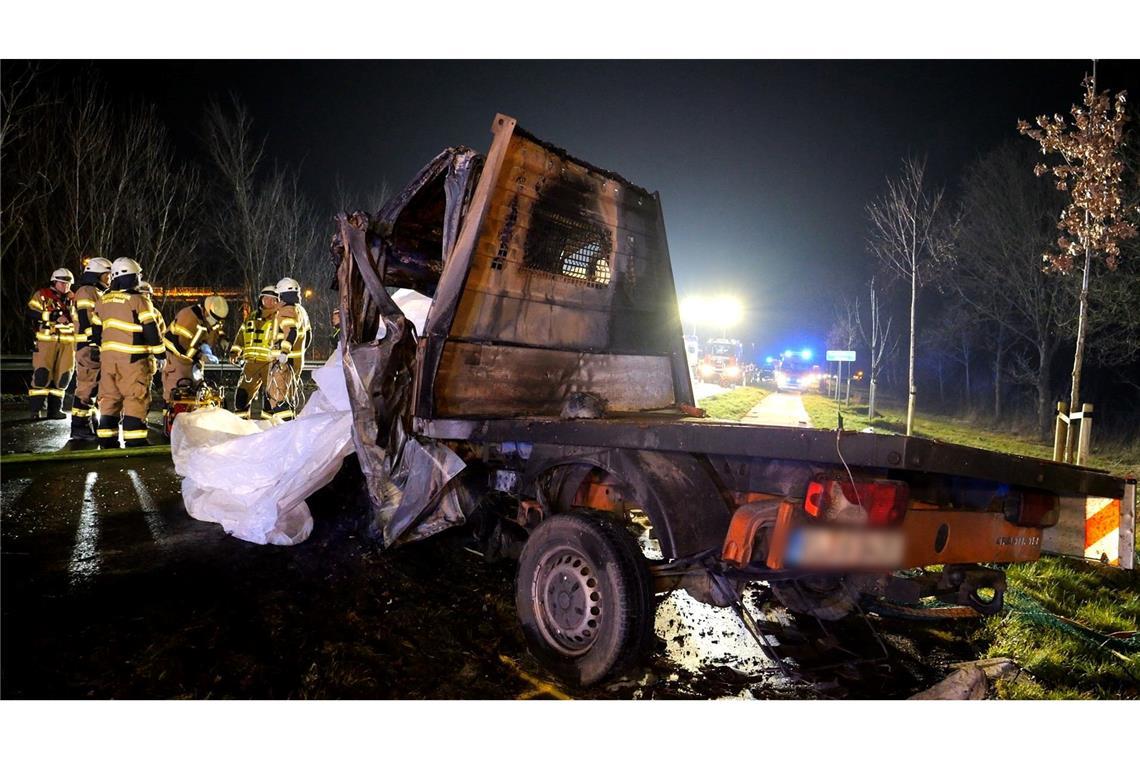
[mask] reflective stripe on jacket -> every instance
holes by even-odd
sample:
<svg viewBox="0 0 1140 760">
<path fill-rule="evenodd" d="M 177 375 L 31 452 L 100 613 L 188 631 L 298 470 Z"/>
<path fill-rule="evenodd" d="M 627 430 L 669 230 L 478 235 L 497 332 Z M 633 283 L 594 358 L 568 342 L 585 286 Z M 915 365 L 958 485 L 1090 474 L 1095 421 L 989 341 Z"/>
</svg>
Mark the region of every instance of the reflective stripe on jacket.
<svg viewBox="0 0 1140 760">
<path fill-rule="evenodd" d="M 36 340 L 46 342 L 74 343 L 76 339 L 76 314 L 70 295 L 62 295 L 49 287 L 36 290 L 29 299 L 27 306 L 35 325 L 34 330 Z M 66 316 L 70 321 L 61 325 L 57 320 L 61 316 Z"/>
<path fill-rule="evenodd" d="M 92 343 L 98 341 L 102 354 L 115 353 L 128 354 L 133 356 L 148 355 L 162 356 L 164 349 L 157 325 L 160 315 L 148 297 L 134 291 L 113 290 L 103 294 L 96 305 L 92 318 Z"/>
</svg>

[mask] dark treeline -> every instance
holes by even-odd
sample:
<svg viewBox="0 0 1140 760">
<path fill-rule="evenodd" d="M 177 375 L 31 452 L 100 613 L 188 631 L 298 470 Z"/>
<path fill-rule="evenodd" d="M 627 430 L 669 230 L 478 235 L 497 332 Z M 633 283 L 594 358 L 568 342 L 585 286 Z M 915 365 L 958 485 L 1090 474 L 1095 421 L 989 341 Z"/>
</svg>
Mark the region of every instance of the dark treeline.
<svg viewBox="0 0 1140 760">
<path fill-rule="evenodd" d="M 1036 143 L 1012 134 L 1009 141 L 979 156 L 944 194 L 931 222 L 930 240 L 918 262 L 915 368 L 919 415 L 924 410 L 973 416 L 990 424 L 1050 435 L 1056 401 L 1068 400 L 1082 272 L 1051 272 L 1042 254 L 1057 246 L 1059 216 L 1068 199 L 1048 177 L 1035 177 L 1033 167 L 1043 159 Z M 1140 430 L 1140 241 L 1134 238 L 1122 242 L 1118 268 L 1110 271 L 1102 258 L 1094 258 L 1090 277 L 1089 320 L 1081 400 L 1096 405 L 1098 434 L 1131 445 Z M 897 402 L 906 398 L 911 281 L 886 261 L 872 282 L 850 288 L 841 301 L 827 346 L 861 349 L 867 357 L 872 349 L 872 291 L 876 302 L 878 331 L 879 382 Z M 1134 211 L 1140 203 L 1140 150 L 1125 142 L 1125 204 Z M 871 252 L 883 243 L 869 206 Z M 939 190 L 926 187 L 927 199 L 938 198 Z M 909 162 L 899 176 L 908 176 Z"/>
<path fill-rule="evenodd" d="M 329 290 L 334 275 L 328 252 L 333 215 L 342 208 L 376 210 L 384 190 L 352 191 L 336 179 L 326 198 L 311 198 L 300 188 L 297 167 L 279 165 L 266 155 L 264 137 L 258 135 L 246 107 L 236 98 L 222 93 L 203 107 L 196 151 L 179 151 L 153 105 L 115 103 L 94 68 L 66 82 L 48 66 L 5 64 L 0 129 L 0 224 L 0 289 L 6 310 L 0 333 L 3 353 L 23 353 L 31 349 L 30 335 L 20 309 L 35 288 L 44 285 L 53 269 L 66 266 L 78 276 L 86 258 L 129 256 L 141 262 L 146 280 L 156 287 L 240 288 L 254 304 L 258 290 L 288 275 L 302 283 L 314 329 L 314 345 L 319 355 L 327 353 L 332 341 L 328 315 L 335 306 L 335 294 Z M 155 299 L 167 314 L 183 302 Z"/>
</svg>

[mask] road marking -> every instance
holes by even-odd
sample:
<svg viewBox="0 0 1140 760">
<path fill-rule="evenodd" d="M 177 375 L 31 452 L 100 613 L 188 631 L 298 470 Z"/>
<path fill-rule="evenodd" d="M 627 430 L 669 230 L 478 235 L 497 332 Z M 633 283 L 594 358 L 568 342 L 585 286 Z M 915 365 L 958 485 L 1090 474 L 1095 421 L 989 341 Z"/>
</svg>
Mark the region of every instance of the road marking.
<svg viewBox="0 0 1140 760">
<path fill-rule="evenodd" d="M 82 506 L 73 549 L 68 567 L 69 582 L 74 585 L 89 579 L 99 571 L 100 561 L 97 547 L 99 532 L 97 509 L 94 493 L 94 488 L 98 477 L 96 472 L 88 472 L 86 479 Z"/>
<path fill-rule="evenodd" d="M 139 500 L 148 529 L 156 543 L 162 544 L 166 542 L 168 531 L 160 512 L 155 503 L 152 496 L 136 470 L 130 469 L 128 474 Z"/>
<path fill-rule="evenodd" d="M 512 669 L 517 676 L 531 685 L 533 689 L 519 694 L 516 698 L 521 700 L 534 698 L 545 694 L 560 700 L 571 700 L 572 698 L 550 683 L 542 680 L 526 672 L 513 660 L 505 655 L 500 655 L 500 661 Z"/>
</svg>

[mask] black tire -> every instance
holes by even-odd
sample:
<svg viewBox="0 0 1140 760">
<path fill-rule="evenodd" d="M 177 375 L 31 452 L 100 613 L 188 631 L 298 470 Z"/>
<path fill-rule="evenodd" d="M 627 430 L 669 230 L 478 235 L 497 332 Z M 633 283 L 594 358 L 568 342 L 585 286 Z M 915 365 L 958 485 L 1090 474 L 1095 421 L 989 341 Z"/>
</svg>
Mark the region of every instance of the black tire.
<svg viewBox="0 0 1140 760">
<path fill-rule="evenodd" d="M 654 599 L 648 566 L 633 536 L 620 524 L 602 514 L 583 509 L 549 517 L 536 527 L 522 550 L 516 580 L 516 610 L 530 651 L 544 666 L 568 683 L 587 686 L 615 675 L 639 661 L 653 639 Z"/>
</svg>

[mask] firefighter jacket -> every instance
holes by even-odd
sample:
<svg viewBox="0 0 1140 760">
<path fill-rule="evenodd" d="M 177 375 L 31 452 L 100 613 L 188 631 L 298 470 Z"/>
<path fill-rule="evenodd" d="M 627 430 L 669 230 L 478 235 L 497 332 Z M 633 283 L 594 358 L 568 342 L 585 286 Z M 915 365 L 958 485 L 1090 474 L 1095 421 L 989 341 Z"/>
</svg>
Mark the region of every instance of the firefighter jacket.
<svg viewBox="0 0 1140 760">
<path fill-rule="evenodd" d="M 186 362 L 194 362 L 200 358 L 200 347 L 202 343 L 214 343 L 220 335 L 221 322 L 210 328 L 200 305 L 193 305 L 179 311 L 165 333 L 164 340 L 165 348 L 178 358 Z"/>
<path fill-rule="evenodd" d="M 102 363 L 118 355 L 128 355 L 133 362 L 152 357 L 160 357 L 164 351 L 163 342 L 158 327 L 159 314 L 148 297 L 134 290 L 110 290 L 101 295 L 92 315 L 91 344 L 100 346 Z"/>
<path fill-rule="evenodd" d="M 79 348 L 90 342 L 92 331 L 94 310 L 101 296 L 106 289 L 97 281 L 93 283 L 82 283 L 75 291 L 75 308 L 77 317 L 76 340 Z"/>
<path fill-rule="evenodd" d="M 276 335 L 277 325 L 275 317 L 277 309 L 264 310 L 258 308 L 242 324 L 235 336 L 231 350 L 231 357 L 235 359 L 243 359 L 249 362 L 270 361 Z"/>
<path fill-rule="evenodd" d="M 75 343 L 76 339 L 76 312 L 70 294 L 61 294 L 49 286 L 34 291 L 27 304 L 28 310 L 34 326 L 35 340 L 42 342 Z M 67 321 L 63 323 L 58 322 L 60 317 L 65 317 Z"/>
<path fill-rule="evenodd" d="M 274 349 L 278 353 L 286 353 L 290 359 L 302 358 L 311 332 L 309 319 L 306 311 L 301 304 L 284 304 L 277 310 L 276 317 L 277 324 Z"/>
</svg>

